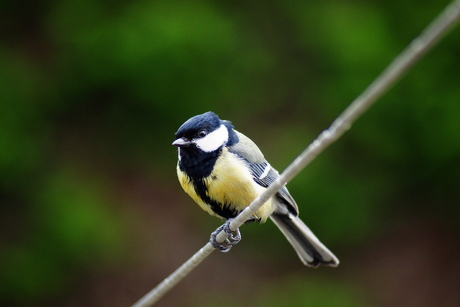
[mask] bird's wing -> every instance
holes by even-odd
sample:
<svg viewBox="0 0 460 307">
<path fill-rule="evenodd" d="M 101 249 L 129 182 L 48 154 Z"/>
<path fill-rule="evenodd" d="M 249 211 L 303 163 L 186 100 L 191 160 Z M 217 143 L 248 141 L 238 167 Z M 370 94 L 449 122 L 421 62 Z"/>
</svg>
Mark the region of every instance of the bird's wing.
<svg viewBox="0 0 460 307">
<path fill-rule="evenodd" d="M 245 161 L 252 174 L 254 181 L 261 186 L 265 187 L 265 188 L 272 184 L 279 176 L 278 172 L 266 161 L 261 151 L 254 142 L 243 134 L 235 130 L 239 139 L 238 143 L 232 146 L 228 147 L 229 152 L 231 152 L 237 155 Z M 282 203 L 286 204 L 289 211 L 295 215 L 298 215 L 298 208 L 296 203 L 285 186 L 277 192 L 276 196 Z"/>
</svg>

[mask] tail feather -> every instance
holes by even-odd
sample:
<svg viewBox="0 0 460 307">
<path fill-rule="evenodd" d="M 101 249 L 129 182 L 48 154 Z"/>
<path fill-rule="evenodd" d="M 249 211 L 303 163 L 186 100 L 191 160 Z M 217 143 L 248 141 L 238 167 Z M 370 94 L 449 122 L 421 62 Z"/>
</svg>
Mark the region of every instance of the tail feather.
<svg viewBox="0 0 460 307">
<path fill-rule="evenodd" d="M 307 226 L 303 222 L 300 218 L 290 213 L 284 214 L 273 213 L 270 217 L 273 222 L 274 222 L 294 248 L 302 262 L 308 266 L 316 267 L 321 264 L 336 267 L 339 263 L 337 257 L 324 246 Z"/>
</svg>

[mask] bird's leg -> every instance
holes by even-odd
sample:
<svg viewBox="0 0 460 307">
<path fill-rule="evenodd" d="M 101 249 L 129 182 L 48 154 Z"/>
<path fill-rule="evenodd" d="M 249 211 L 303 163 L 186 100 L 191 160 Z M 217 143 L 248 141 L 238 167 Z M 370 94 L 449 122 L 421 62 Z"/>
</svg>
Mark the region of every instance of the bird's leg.
<svg viewBox="0 0 460 307">
<path fill-rule="evenodd" d="M 241 234 L 238 228 L 234 231 L 230 229 L 230 224 L 233 219 L 228 219 L 224 224 L 220 226 L 212 233 L 211 232 L 210 242 L 213 246 L 214 248 L 218 249 L 222 252 L 228 252 L 231 248 L 232 246 L 237 244 L 241 239 Z M 228 236 L 226 240 L 225 241 L 221 243 L 217 242 L 217 238 L 218 234 L 222 231 L 224 231 L 227 235 Z"/>
</svg>

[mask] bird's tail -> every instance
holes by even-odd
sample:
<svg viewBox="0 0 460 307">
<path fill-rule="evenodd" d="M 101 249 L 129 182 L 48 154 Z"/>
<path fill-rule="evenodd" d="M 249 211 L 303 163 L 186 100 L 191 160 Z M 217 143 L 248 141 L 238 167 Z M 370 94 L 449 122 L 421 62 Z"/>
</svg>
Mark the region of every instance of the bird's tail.
<svg viewBox="0 0 460 307">
<path fill-rule="evenodd" d="M 273 213 L 270 217 L 273 222 L 274 222 L 294 248 L 302 262 L 308 266 L 316 267 L 321 264 L 335 267 L 340 263 L 336 256 L 325 247 L 312 232 L 303 222 L 300 218 L 290 213 L 286 214 Z"/>
</svg>

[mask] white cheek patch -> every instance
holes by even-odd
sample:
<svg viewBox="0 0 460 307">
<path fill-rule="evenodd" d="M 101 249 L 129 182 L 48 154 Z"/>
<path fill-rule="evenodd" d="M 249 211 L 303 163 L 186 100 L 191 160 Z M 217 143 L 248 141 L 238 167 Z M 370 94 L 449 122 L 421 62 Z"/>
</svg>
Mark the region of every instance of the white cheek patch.
<svg viewBox="0 0 460 307">
<path fill-rule="evenodd" d="M 227 127 L 223 125 L 221 125 L 218 129 L 210 133 L 206 136 L 204 138 L 198 139 L 194 141 L 197 147 L 206 152 L 211 152 L 216 150 L 227 142 L 229 136 Z"/>
</svg>

